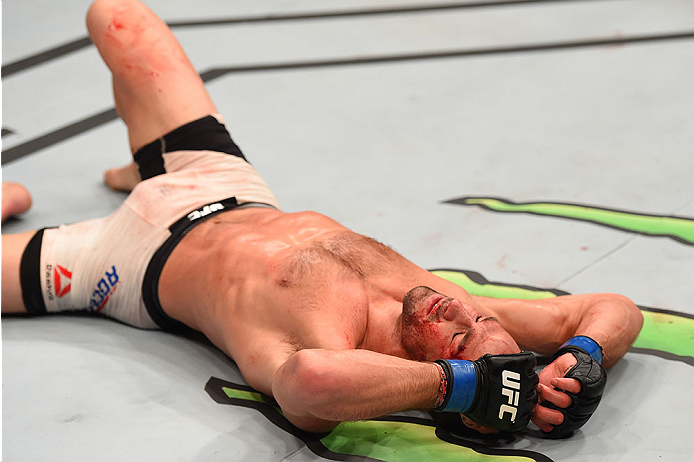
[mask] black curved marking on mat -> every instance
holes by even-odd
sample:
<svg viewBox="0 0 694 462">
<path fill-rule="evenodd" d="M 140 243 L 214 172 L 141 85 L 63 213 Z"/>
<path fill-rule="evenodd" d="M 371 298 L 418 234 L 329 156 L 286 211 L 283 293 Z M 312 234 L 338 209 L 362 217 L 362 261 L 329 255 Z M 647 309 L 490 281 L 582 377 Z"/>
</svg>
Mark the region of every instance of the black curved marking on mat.
<svg viewBox="0 0 694 462">
<path fill-rule="evenodd" d="M 487 280 L 483 275 L 475 271 L 469 270 L 450 268 L 434 268 L 427 271 L 439 271 L 458 272 L 464 274 L 474 282 L 481 285 L 492 285 L 523 289 L 533 291 L 540 291 L 553 293 L 558 296 L 571 295 L 571 293 L 557 289 L 540 288 L 526 285 L 509 284 L 507 283 Z M 630 347 L 628 351 L 632 353 L 649 355 L 658 357 L 669 360 L 681 362 L 689 365 L 694 366 L 694 358 L 687 356 L 683 356 L 659 350 L 650 349 L 646 348 Z M 672 310 L 648 307 L 640 305 L 636 305 L 640 310 L 671 315 L 690 319 L 694 319 L 694 314 Z M 541 360 L 538 357 L 538 364 Z"/>
<path fill-rule="evenodd" d="M 457 198 L 443 201 L 440 203 L 467 206 L 476 206 L 496 213 L 509 214 L 525 214 L 557 219 L 577 221 L 585 223 L 590 223 L 624 232 L 641 235 L 649 237 L 664 237 L 669 238 L 686 245 L 694 246 L 694 243 L 685 239 L 666 233 L 660 234 L 648 233 L 634 230 L 630 230 L 598 221 L 576 217 L 557 216 L 555 215 L 538 213 L 530 211 L 506 211 L 500 212 L 484 204 L 469 204 L 465 201 L 472 199 L 492 199 L 510 205 L 529 205 L 539 203 L 555 205 L 564 205 L 588 208 L 610 212 L 622 213 L 645 217 L 662 218 L 671 218 L 683 220 L 694 221 L 694 218 L 674 215 L 668 215 L 648 214 L 640 212 L 582 204 L 568 202 L 548 201 L 515 202 L 505 198 L 493 196 L 465 196 Z"/>
<path fill-rule="evenodd" d="M 294 13 L 278 15 L 267 15 L 188 21 L 175 21 L 167 23 L 170 28 L 211 26 L 269 22 L 340 18 L 349 17 L 415 13 L 457 9 L 466 9 L 501 6 L 512 6 L 533 3 L 558 3 L 558 0 L 501 0 L 497 1 L 466 3 L 451 3 L 436 5 L 387 8 L 379 8 L 356 10 L 333 11 L 310 13 Z M 61 57 L 90 46 L 92 43 L 89 37 L 82 37 L 55 47 L 15 61 L 2 67 L 2 78 L 38 65 L 50 60 Z"/>
<path fill-rule="evenodd" d="M 279 405 L 270 397 L 264 395 L 269 402 L 274 403 L 277 407 L 266 403 L 229 397 L 221 388 L 225 387 L 250 392 L 259 393 L 251 387 L 227 381 L 211 376 L 204 389 L 212 399 L 219 404 L 240 406 L 257 410 L 276 426 L 298 438 L 315 454 L 328 460 L 349 461 L 383 462 L 382 460 L 358 455 L 351 455 L 333 452 L 326 447 L 320 440 L 329 433 L 313 434 L 299 429 L 289 422 L 277 409 Z M 437 437 L 443 441 L 456 446 L 465 447 L 486 455 L 527 457 L 538 462 L 554 462 L 549 457 L 533 451 L 490 447 L 482 443 L 455 435 L 437 426 L 435 433 Z M 369 420 L 399 422 L 435 427 L 434 421 L 429 419 L 411 416 L 390 415 Z M 485 436 L 481 436 L 482 439 L 490 439 Z"/>
<path fill-rule="evenodd" d="M 627 351 L 631 353 L 644 354 L 659 357 L 668 360 L 681 362 L 689 365 L 694 367 L 694 358 L 687 356 L 683 356 L 663 351 L 644 348 L 630 347 Z"/>
<path fill-rule="evenodd" d="M 14 134 L 14 131 L 11 130 L 3 127 L 1 130 L 1 137 L 3 138 L 6 136 Z"/>
<path fill-rule="evenodd" d="M 200 74 L 205 83 L 227 74 L 332 67 L 439 59 L 460 58 L 487 55 L 579 48 L 623 44 L 694 38 L 694 31 L 685 33 L 628 37 L 527 45 L 421 53 L 410 53 L 357 58 L 293 62 L 219 68 L 211 69 Z M 2 151 L 2 165 L 8 163 L 86 131 L 116 119 L 115 109 L 110 109 L 13 147 Z"/>
<path fill-rule="evenodd" d="M 525 457 L 533 459 L 537 462 L 555 462 L 546 455 L 534 451 L 508 448 L 502 449 L 491 444 L 498 445 L 501 438 L 506 438 L 506 444 L 509 444 L 516 440 L 516 435 L 522 435 L 526 430 L 516 433 L 512 433 L 502 432 L 498 435 L 484 435 L 470 429 L 469 431 L 472 438 L 461 435 L 456 435 L 441 426 L 437 426 L 433 420 L 419 417 L 396 415 L 391 415 L 370 419 L 376 421 L 387 421 L 408 423 L 426 426 L 436 427 L 435 434 L 441 440 L 453 445 L 469 448 L 481 454 L 497 456 L 512 456 Z"/>
<path fill-rule="evenodd" d="M 511 449 L 505 450 L 501 453 L 496 449 L 477 442 L 462 438 L 441 427 L 437 427 L 435 433 L 438 438 L 451 444 L 459 445 L 467 447 L 479 453 L 487 455 L 515 456 L 531 458 L 538 462 L 552 462 L 554 460 L 543 454 L 527 450 L 521 450 Z"/>
<path fill-rule="evenodd" d="M 646 311 L 665 314 L 692 319 L 694 320 L 694 314 L 686 313 L 672 310 L 656 308 L 647 307 L 639 305 L 638 306 L 641 310 Z"/>
<path fill-rule="evenodd" d="M 240 390 L 258 393 L 257 391 L 248 386 L 222 380 L 215 377 L 211 377 L 205 386 L 205 390 L 212 399 L 219 404 L 240 406 L 257 410 L 276 426 L 299 439 L 315 454 L 326 459 L 341 461 L 349 461 L 380 462 L 379 460 L 361 456 L 352 456 L 333 452 L 326 448 L 320 440 L 325 435 L 309 433 L 299 429 L 292 424 L 279 412 L 272 405 L 255 401 L 233 398 L 228 397 L 221 387 L 235 388 Z M 271 397 L 266 397 L 270 402 L 274 401 Z"/>
</svg>

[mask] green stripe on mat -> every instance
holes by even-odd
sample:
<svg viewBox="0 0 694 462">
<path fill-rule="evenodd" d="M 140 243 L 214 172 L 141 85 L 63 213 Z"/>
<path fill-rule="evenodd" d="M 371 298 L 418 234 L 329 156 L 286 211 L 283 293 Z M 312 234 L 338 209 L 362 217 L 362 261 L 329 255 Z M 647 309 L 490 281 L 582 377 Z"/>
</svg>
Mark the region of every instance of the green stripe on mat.
<svg viewBox="0 0 694 462">
<path fill-rule="evenodd" d="M 662 351 L 682 356 L 694 357 L 694 320 L 671 314 L 654 312 L 642 310 L 644 318 L 644 324 L 642 329 L 633 346 L 639 348 L 644 348 Z"/>
<path fill-rule="evenodd" d="M 242 390 L 235 389 L 227 387 L 222 387 L 222 389 L 226 395 L 230 398 L 241 399 L 249 401 L 262 402 L 260 403 L 271 404 L 265 399 L 264 395 L 258 392 L 253 392 Z"/>
<path fill-rule="evenodd" d="M 319 440 L 326 448 L 334 453 L 355 456 L 361 456 L 388 462 L 418 462 L 432 460 L 439 462 L 530 462 L 535 458 L 515 455 L 493 455 L 483 454 L 467 447 L 450 443 L 438 438 L 435 433 L 435 427 L 411 422 L 365 420 L 352 422 L 342 422 L 328 435 Z M 279 407 L 270 399 L 261 393 L 226 387 L 221 387 L 227 397 L 270 405 L 281 414 Z"/>
<path fill-rule="evenodd" d="M 501 199 L 480 197 L 478 198 L 469 197 L 451 200 L 445 202 L 463 205 L 478 205 L 494 211 L 510 213 L 526 213 L 574 219 L 608 226 L 626 231 L 655 236 L 668 236 L 689 244 L 694 244 L 694 220 L 680 217 L 650 215 L 572 204 L 551 203 L 543 202 L 515 203 Z"/>
<path fill-rule="evenodd" d="M 554 293 L 540 289 L 524 288 L 489 283 L 481 284 L 474 281 L 466 274 L 462 271 L 446 270 L 433 270 L 432 273 L 440 277 L 456 284 L 462 287 L 472 295 L 496 298 L 535 299 L 551 298 L 556 296 Z"/>
<path fill-rule="evenodd" d="M 364 456 L 386 461 L 413 462 L 433 461 L 440 462 L 473 462 L 492 462 L 497 461 L 502 462 L 519 461 L 528 462 L 534 458 L 512 455 L 491 455 L 483 454 L 462 446 L 454 446 L 441 440 L 436 436 L 434 427 L 406 422 L 380 421 L 369 421 L 367 422 L 343 422 L 327 436 L 320 440 L 331 451 L 338 453 Z"/>
</svg>

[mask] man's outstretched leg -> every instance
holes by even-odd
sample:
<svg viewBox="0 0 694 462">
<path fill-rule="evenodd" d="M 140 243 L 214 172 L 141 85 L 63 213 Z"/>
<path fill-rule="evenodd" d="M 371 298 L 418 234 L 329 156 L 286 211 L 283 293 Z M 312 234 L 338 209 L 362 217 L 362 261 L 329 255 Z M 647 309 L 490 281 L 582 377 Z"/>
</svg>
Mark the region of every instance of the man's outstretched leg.
<svg viewBox="0 0 694 462">
<path fill-rule="evenodd" d="M 16 183 L 2 182 L 1 221 L 3 221 L 10 216 L 20 214 L 26 212 L 31 207 L 32 201 L 31 196 L 23 185 Z"/>
<path fill-rule="evenodd" d="M 143 180 L 116 211 L 105 217 L 20 235 L 3 235 L 3 243 L 12 247 L 12 252 L 3 252 L 3 312 L 52 313 L 75 310 L 97 312 L 135 326 L 146 328 L 172 327 L 158 302 L 157 282 L 165 256 L 154 258 L 165 242 L 178 242 L 180 235 L 173 236 L 172 223 L 191 223 L 186 217 L 201 207 L 224 203 L 228 210 L 244 205 L 278 208 L 277 201 L 267 185 L 247 161 L 219 118 L 202 81 L 166 25 L 137 0 L 96 0 L 87 14 L 87 24 L 91 37 L 112 73 L 116 108 L 127 126 L 131 149 L 136 162 L 127 173 L 140 173 L 128 179 L 119 171 L 114 176 L 130 189 Z"/>
<path fill-rule="evenodd" d="M 112 73 L 115 104 L 118 113 L 127 126 L 131 151 L 135 153 L 142 147 L 174 129 L 194 120 L 217 112 L 200 77 L 166 24 L 142 3 L 136 0 L 96 0 L 89 9 L 86 20 L 90 37 Z M 135 163 L 119 169 L 108 170 L 105 175 L 106 183 L 115 189 L 131 190 L 140 179 Z"/>
<path fill-rule="evenodd" d="M 2 236 L 2 313 L 19 313 L 26 312 L 24 306 L 20 289 L 19 270 L 18 266 L 23 250 L 36 231 L 25 232 L 25 233 Z M 32 200 L 27 190 L 20 184 L 2 182 L 2 222 L 10 216 L 22 213 L 30 208 Z"/>
</svg>

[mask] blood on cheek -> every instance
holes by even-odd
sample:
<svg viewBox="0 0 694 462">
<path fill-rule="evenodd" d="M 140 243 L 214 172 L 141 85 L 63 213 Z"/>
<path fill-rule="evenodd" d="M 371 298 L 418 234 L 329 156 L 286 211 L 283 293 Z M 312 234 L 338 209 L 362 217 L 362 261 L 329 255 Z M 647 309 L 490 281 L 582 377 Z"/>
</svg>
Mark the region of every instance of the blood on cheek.
<svg viewBox="0 0 694 462">
<path fill-rule="evenodd" d="M 441 321 L 433 322 L 425 319 L 421 316 L 415 316 L 414 322 L 410 326 L 408 330 L 409 344 L 418 346 L 423 356 L 435 356 L 442 359 L 448 351 L 448 345 L 442 342 Z"/>
<path fill-rule="evenodd" d="M 459 345 L 457 341 L 451 345 L 449 349 L 448 358 L 453 359 L 464 359 L 463 355 L 465 351 L 465 346 L 460 347 L 457 345 Z"/>
</svg>

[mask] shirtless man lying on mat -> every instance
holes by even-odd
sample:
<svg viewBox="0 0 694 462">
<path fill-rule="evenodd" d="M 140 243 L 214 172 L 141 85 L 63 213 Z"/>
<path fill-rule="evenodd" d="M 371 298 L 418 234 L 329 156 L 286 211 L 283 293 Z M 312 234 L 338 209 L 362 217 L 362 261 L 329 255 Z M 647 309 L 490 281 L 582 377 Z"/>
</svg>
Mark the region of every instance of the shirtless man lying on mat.
<svg viewBox="0 0 694 462">
<path fill-rule="evenodd" d="M 608 294 L 573 295 L 544 300 L 500 300 L 469 295 L 464 289 L 419 267 L 381 243 L 355 233 L 327 217 L 313 212 L 283 213 L 275 197 L 231 139 L 200 78 L 165 23 L 137 0 L 96 0 L 86 16 L 90 36 L 111 71 L 117 112 L 126 124 L 135 163 L 106 173 L 106 181 L 112 188 L 133 190 L 122 205 L 107 217 L 49 229 L 2 236 L 2 312 L 39 314 L 73 310 L 96 311 L 142 329 L 199 330 L 236 362 L 248 384 L 276 399 L 286 417 L 299 428 L 313 432 L 329 431 L 341 421 L 372 418 L 411 408 L 450 412 L 480 431 L 523 429 L 530 419 L 551 437 L 568 435 L 588 419 L 599 403 L 606 379 L 605 369 L 621 359 L 643 325 L 639 309 L 624 296 Z M 520 349 L 555 356 L 537 377 L 534 355 Z M 12 187 L 3 197 L 3 202 L 25 192 Z"/>
</svg>

